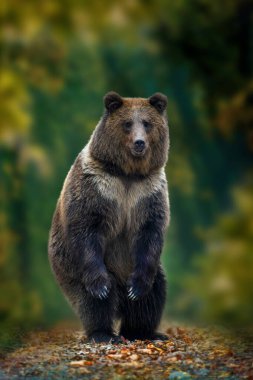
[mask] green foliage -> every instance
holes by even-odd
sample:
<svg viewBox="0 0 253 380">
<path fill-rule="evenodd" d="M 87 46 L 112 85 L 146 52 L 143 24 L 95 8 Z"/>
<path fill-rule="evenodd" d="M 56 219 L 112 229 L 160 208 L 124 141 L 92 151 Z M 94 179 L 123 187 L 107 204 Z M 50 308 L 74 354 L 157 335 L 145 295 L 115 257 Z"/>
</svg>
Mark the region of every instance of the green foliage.
<svg viewBox="0 0 253 380">
<path fill-rule="evenodd" d="M 211 228 L 200 233 L 201 238 L 206 242 L 206 251 L 203 255 L 196 257 L 196 265 L 197 273 L 191 277 L 188 283 L 191 290 L 191 295 L 194 300 L 198 300 L 199 304 L 198 312 L 202 318 L 221 321 L 227 324 L 235 324 L 239 326 L 246 326 L 252 323 L 253 304 L 252 306 L 253 292 L 253 222 L 252 216 L 253 210 L 252 193 L 253 190 L 252 185 L 244 188 L 238 188 L 233 191 L 233 195 L 234 207 L 232 211 L 219 216 L 217 221 Z"/>
</svg>

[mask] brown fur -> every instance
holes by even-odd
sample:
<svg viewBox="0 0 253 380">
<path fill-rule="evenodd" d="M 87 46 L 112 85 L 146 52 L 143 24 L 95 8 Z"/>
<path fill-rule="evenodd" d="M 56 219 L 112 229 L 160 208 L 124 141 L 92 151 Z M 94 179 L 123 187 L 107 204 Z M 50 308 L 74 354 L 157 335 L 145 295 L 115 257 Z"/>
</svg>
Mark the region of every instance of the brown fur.
<svg viewBox="0 0 253 380">
<path fill-rule="evenodd" d="M 163 166 L 167 159 L 168 147 L 168 132 L 166 115 L 159 114 L 155 108 L 151 106 L 147 99 L 139 98 L 123 98 L 123 104 L 120 108 L 115 110 L 112 114 L 106 114 L 99 123 L 94 133 L 91 143 L 91 154 L 94 159 L 103 162 L 112 162 L 127 175 L 141 175 L 145 176 Z M 148 140 L 149 146 L 145 157 L 133 157 L 130 151 L 130 146 L 132 142 L 132 133 L 126 134 L 121 126 L 123 121 L 131 120 L 135 111 L 139 120 L 146 120 L 152 122 L 153 127 L 148 134 Z"/>
<path fill-rule="evenodd" d="M 153 339 L 164 307 L 166 290 L 164 276 L 160 262 L 160 258 L 165 230 L 169 222 L 169 205 L 166 178 L 164 168 L 167 158 L 169 139 L 165 110 L 167 101 L 163 94 L 155 94 L 148 99 L 136 98 L 123 98 L 114 93 L 108 93 L 104 99 L 106 108 L 105 114 L 97 126 L 89 142 L 76 159 L 65 180 L 53 219 L 49 242 L 49 257 L 53 272 L 64 293 L 80 317 L 89 338 L 98 341 L 108 341 L 115 338 L 113 334 L 115 320 L 119 318 L 121 322 L 121 334 L 130 339 Z M 135 141 L 142 141 L 146 147 L 139 152 Z M 131 121 L 131 128 L 126 128 L 127 121 Z"/>
</svg>

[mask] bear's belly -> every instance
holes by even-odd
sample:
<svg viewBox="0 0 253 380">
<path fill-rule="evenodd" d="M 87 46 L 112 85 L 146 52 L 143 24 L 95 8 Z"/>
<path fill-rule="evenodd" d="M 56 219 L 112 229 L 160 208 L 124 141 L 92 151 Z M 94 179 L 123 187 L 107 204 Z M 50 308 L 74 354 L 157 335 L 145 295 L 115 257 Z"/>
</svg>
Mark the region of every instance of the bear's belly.
<svg viewBox="0 0 253 380">
<path fill-rule="evenodd" d="M 162 186 L 161 177 L 161 172 L 142 180 L 128 181 L 122 181 L 122 179 L 105 174 L 101 177 L 95 177 L 96 188 L 102 198 L 112 202 L 112 206 L 110 211 L 107 216 L 111 223 L 106 223 L 105 237 L 106 241 L 106 246 L 104 259 L 107 269 L 116 275 L 117 279 L 124 283 L 128 279 L 134 268 L 133 248 L 134 242 L 143 224 L 145 224 L 148 214 L 150 196 L 156 192 Z"/>
<path fill-rule="evenodd" d="M 107 244 L 104 258 L 105 264 L 108 270 L 116 275 L 117 279 L 122 283 L 126 282 L 133 270 L 133 266 L 132 247 L 133 239 L 132 235 L 130 231 L 123 231 L 117 236 Z"/>
</svg>

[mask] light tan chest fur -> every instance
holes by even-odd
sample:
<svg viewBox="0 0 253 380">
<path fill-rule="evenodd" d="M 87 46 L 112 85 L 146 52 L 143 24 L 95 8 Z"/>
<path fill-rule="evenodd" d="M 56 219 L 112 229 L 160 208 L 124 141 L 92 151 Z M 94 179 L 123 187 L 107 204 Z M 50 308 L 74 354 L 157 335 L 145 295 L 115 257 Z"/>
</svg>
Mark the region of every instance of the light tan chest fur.
<svg viewBox="0 0 253 380">
<path fill-rule="evenodd" d="M 113 201 L 115 205 L 116 203 L 115 214 L 117 221 L 116 226 L 119 233 L 124 227 L 128 230 L 136 230 L 138 226 L 145 217 L 145 208 L 141 210 L 138 207 L 141 201 L 148 198 L 161 189 L 166 179 L 164 168 L 162 168 L 145 179 L 141 179 L 127 183 L 118 177 L 105 172 L 93 161 L 89 154 L 87 145 L 82 152 L 81 156 L 82 158 L 82 166 L 85 173 L 93 174 L 93 182 L 101 197 Z M 137 215 L 137 210 L 140 215 Z"/>
</svg>

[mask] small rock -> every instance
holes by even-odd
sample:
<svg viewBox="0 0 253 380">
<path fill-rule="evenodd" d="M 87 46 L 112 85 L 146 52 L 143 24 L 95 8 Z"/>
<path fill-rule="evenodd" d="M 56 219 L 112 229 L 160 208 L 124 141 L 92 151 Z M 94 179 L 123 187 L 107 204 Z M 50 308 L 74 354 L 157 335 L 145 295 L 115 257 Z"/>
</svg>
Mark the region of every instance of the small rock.
<svg viewBox="0 0 253 380">
<path fill-rule="evenodd" d="M 190 380 L 191 378 L 191 377 L 188 373 L 179 371 L 174 371 L 172 372 L 171 372 L 168 379 L 171 380 Z"/>
<path fill-rule="evenodd" d="M 209 372 L 210 371 L 206 368 L 202 368 L 197 371 L 196 372 L 197 375 L 202 376 L 206 376 Z"/>
</svg>

